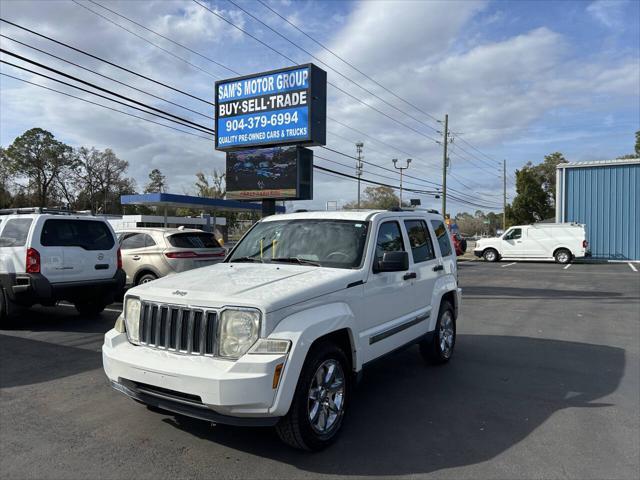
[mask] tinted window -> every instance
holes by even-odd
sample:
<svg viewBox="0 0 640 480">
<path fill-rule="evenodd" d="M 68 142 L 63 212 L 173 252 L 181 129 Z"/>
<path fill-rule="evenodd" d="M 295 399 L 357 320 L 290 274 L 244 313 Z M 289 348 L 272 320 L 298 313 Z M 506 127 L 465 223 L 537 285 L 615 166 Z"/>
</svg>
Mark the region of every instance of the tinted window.
<svg viewBox="0 0 640 480">
<path fill-rule="evenodd" d="M 367 239 L 368 223 L 360 221 L 351 221 L 312 219 L 299 219 L 301 220 L 272 221 L 260 222 L 243 238 L 234 251 L 230 261 L 250 261 L 275 262 L 294 259 L 313 262 L 325 267 L 338 268 L 359 268 L 362 262 L 364 248 Z"/>
<path fill-rule="evenodd" d="M 435 258 L 432 242 L 429 234 L 427 225 L 424 221 L 416 220 L 405 220 L 405 225 L 408 235 L 414 261 L 414 263 L 420 263 Z"/>
<path fill-rule="evenodd" d="M 376 243 L 376 260 L 381 261 L 385 252 L 393 252 L 404 251 L 404 245 L 399 224 L 396 222 L 385 222 L 380 227 Z"/>
<path fill-rule="evenodd" d="M 168 238 L 169 242 L 173 247 L 182 248 L 219 248 L 220 246 L 213 234 L 204 232 L 200 233 L 196 232 L 187 232 L 185 233 L 180 233 L 172 235 Z"/>
<path fill-rule="evenodd" d="M 514 228 L 507 232 L 504 237 L 505 240 L 518 239 L 520 239 L 522 235 L 522 229 L 518 228 Z"/>
<path fill-rule="evenodd" d="M 41 235 L 40 243 L 44 246 L 73 246 L 80 247 L 86 250 L 109 250 L 114 247 L 115 242 L 114 238 L 110 230 L 104 222 L 87 220 L 53 219 L 49 219 L 45 221 Z"/>
<path fill-rule="evenodd" d="M 132 234 L 127 234 L 121 244 L 121 249 L 124 250 L 143 248 L 148 245 L 145 243 L 147 242 L 146 237 L 150 237 L 146 234 L 140 233 L 134 233 Z"/>
<path fill-rule="evenodd" d="M 0 246 L 13 246 L 11 247 L 23 246 L 26 244 L 27 238 L 32 221 L 32 218 L 17 218 L 8 220 L 0 236 Z"/>
<path fill-rule="evenodd" d="M 443 222 L 438 220 L 432 220 L 431 223 L 435 232 L 442 256 L 445 257 L 451 255 L 452 251 L 451 244 L 448 232 Z"/>
</svg>

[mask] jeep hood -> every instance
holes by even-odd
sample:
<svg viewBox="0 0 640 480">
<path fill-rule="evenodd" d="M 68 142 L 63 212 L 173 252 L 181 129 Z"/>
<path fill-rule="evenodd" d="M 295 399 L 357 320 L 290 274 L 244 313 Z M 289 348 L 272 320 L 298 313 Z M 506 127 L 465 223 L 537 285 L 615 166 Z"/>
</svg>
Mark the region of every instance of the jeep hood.
<svg viewBox="0 0 640 480">
<path fill-rule="evenodd" d="M 127 294 L 138 296 L 142 299 L 160 302 L 215 307 L 221 307 L 227 305 L 252 306 L 262 308 L 267 312 L 276 310 L 320 296 L 344 289 L 351 283 L 362 279 L 363 271 L 343 269 L 272 263 L 259 264 L 245 263 L 220 263 L 214 265 L 167 276 L 131 289 Z"/>
</svg>

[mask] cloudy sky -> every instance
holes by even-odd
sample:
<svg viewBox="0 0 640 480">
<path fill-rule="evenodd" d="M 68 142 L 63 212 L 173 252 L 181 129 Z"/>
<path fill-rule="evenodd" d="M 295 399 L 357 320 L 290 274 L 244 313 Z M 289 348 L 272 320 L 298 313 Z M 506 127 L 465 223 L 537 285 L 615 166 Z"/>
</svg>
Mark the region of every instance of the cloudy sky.
<svg viewBox="0 0 640 480">
<path fill-rule="evenodd" d="M 637 0 L 545 1 L 389 1 L 343 2 L 264 0 L 269 7 L 300 28 L 303 34 L 256 0 L 197 0 L 215 13 L 190 0 L 152 1 L 61 0 L 39 1 L 0 0 L 0 17 L 193 95 L 199 100 L 143 79 L 4 22 L 0 24 L 2 48 L 212 129 L 213 81 L 251 73 L 312 61 L 328 72 L 328 147 L 353 156 L 357 140 L 365 143 L 365 178 L 398 185 L 397 174 L 376 167 L 392 168 L 391 159 L 413 158 L 406 187 L 426 190 L 441 184 L 441 122 L 447 112 L 453 136 L 449 185 L 460 197 L 500 211 L 502 184 L 499 161 L 507 159 L 509 191 L 513 192 L 513 171 L 528 161 L 541 162 L 545 154 L 558 151 L 573 161 L 614 158 L 633 151 L 633 135 L 640 122 L 640 4 Z M 0 116 L 0 144 L 5 147 L 29 127 L 43 127 L 70 145 L 113 149 L 119 157 L 130 161 L 130 173 L 142 188 L 152 167 L 166 173 L 172 193 L 190 192 L 196 171 L 224 170 L 224 154 L 214 151 L 213 140 L 179 132 L 1 75 Z M 348 202 L 356 197 L 355 182 L 315 171 L 315 201 L 297 203 L 296 207 L 323 208 L 327 201 Z M 1 72 L 187 131 L 188 129 L 2 63 Z M 354 161 L 340 154 L 315 147 L 316 164 L 353 175 Z M 166 100 L 171 104 L 47 55 L 12 40 L 19 41 Z M 2 60 L 45 73 L 42 69 L 3 53 Z M 449 204 L 453 212 L 478 208 L 458 201 Z M 422 196 L 423 206 L 440 206 L 432 197 Z"/>
</svg>

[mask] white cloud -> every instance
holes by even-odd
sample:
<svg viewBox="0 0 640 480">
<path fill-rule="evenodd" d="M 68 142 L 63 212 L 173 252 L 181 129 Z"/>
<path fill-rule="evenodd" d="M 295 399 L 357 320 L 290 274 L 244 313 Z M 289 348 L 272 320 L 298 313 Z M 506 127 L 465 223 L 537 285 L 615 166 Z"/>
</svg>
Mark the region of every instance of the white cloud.
<svg viewBox="0 0 640 480">
<path fill-rule="evenodd" d="M 588 5 L 586 11 L 594 18 L 608 28 L 617 29 L 623 29 L 625 26 L 625 17 L 624 10 L 627 4 L 629 3 L 628 0 L 597 0 Z"/>
</svg>

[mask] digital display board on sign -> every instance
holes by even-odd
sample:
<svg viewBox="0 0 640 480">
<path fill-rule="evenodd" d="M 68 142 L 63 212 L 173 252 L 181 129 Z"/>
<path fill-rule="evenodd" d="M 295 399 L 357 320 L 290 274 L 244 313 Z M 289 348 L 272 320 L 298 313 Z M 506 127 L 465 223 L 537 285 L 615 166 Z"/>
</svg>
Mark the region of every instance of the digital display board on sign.
<svg viewBox="0 0 640 480">
<path fill-rule="evenodd" d="M 227 152 L 226 177 L 226 198 L 240 200 L 277 199 L 283 200 L 288 199 L 307 200 L 312 198 L 313 151 L 305 148 L 293 146 L 278 147 Z"/>
<path fill-rule="evenodd" d="M 312 64 L 298 66 L 215 82 L 215 121 L 216 127 L 215 146 L 216 150 L 229 151 L 268 146 L 298 144 L 309 146 L 326 144 L 326 72 Z"/>
</svg>

